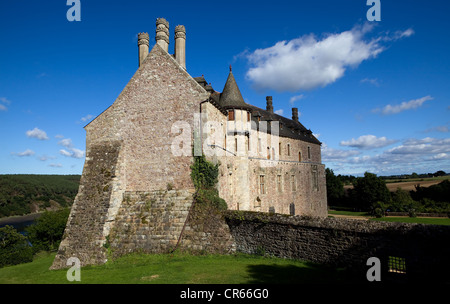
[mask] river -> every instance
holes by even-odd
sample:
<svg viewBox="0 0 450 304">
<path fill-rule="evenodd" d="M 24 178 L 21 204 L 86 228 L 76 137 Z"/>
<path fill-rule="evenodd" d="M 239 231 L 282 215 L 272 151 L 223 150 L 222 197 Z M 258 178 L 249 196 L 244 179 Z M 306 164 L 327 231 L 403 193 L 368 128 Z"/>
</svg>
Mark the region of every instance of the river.
<svg viewBox="0 0 450 304">
<path fill-rule="evenodd" d="M 1 228 L 7 225 L 12 226 L 19 232 L 23 234 L 24 234 L 26 228 L 34 223 L 36 219 L 40 217 L 42 213 L 33 213 L 35 214 L 30 214 L 22 216 L 17 216 L 2 218 L 0 218 L 0 228 Z"/>
</svg>

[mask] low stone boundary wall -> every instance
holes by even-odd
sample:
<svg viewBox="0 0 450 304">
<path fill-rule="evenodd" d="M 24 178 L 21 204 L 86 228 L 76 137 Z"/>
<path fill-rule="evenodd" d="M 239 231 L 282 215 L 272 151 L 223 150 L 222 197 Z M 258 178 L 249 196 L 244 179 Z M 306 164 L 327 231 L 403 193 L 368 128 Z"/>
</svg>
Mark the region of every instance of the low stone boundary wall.
<svg viewBox="0 0 450 304">
<path fill-rule="evenodd" d="M 304 260 L 345 268 L 355 271 L 361 275 L 361 279 L 366 280 L 366 274 L 370 266 L 365 265 L 370 257 L 380 258 L 382 274 L 386 275 L 393 271 L 405 273 L 408 279 L 414 280 L 439 281 L 449 281 L 448 276 L 450 269 L 450 227 L 446 226 L 382 222 L 331 218 L 317 218 L 235 211 L 228 211 L 225 217 L 236 244 L 236 250 L 244 253 L 259 254 L 263 253 L 280 257 Z"/>
</svg>

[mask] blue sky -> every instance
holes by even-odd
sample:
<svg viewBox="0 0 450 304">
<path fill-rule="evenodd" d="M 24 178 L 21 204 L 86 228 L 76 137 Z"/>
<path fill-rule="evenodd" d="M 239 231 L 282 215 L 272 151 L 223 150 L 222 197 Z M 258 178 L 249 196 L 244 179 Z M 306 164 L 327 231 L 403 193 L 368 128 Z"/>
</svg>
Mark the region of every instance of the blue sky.
<svg viewBox="0 0 450 304">
<path fill-rule="evenodd" d="M 216 91 L 221 91 L 228 75 L 228 66 L 232 63 L 234 75 L 246 102 L 265 108 L 265 96 L 273 96 L 274 110 L 290 118 L 292 106 L 299 108 L 301 122 L 323 141 L 322 161 L 336 173 L 360 175 L 367 171 L 382 175 L 450 171 L 450 34 L 449 1 L 381 1 L 381 21 L 368 22 L 366 0 L 336 1 L 203 1 L 118 1 L 81 0 L 81 21 L 68 22 L 66 14 L 70 8 L 65 1 L 0 1 L 0 173 L 63 174 L 81 174 L 84 162 L 85 134 L 83 127 L 113 103 L 138 67 L 137 32 L 148 32 L 154 45 L 155 19 L 162 16 L 169 21 L 171 38 L 169 52 L 173 54 L 173 30 L 178 23 L 185 25 L 187 32 L 186 52 L 187 70 L 194 77 L 204 75 Z"/>
</svg>

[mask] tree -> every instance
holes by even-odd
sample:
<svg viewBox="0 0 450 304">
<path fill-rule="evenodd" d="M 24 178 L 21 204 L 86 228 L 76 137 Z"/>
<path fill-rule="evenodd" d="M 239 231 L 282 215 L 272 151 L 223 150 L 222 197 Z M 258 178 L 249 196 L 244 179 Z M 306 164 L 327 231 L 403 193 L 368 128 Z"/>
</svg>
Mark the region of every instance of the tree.
<svg viewBox="0 0 450 304">
<path fill-rule="evenodd" d="M 70 211 L 71 209 L 67 208 L 56 211 L 51 212 L 47 211 L 37 219 L 35 223 L 27 228 L 28 238 L 33 246 L 33 252 L 35 253 L 41 250 L 47 251 L 54 250 L 58 248 L 63 235 L 64 231 Z"/>
<path fill-rule="evenodd" d="M 402 188 L 398 188 L 393 194 L 392 192 L 392 202 L 390 206 L 390 209 L 395 212 L 409 212 L 411 213 L 418 210 L 420 207 L 419 203 L 413 200 L 409 192 L 401 189 Z"/>
<path fill-rule="evenodd" d="M 390 203 L 390 193 L 383 179 L 372 173 L 366 172 L 362 178 L 359 178 L 354 181 L 354 188 L 352 194 L 355 200 L 360 207 L 364 210 L 374 214 L 375 205 L 380 206 L 379 202 L 386 204 Z"/>
<path fill-rule="evenodd" d="M 436 172 L 432 175 L 437 176 L 445 176 L 446 174 L 446 172 L 441 170 L 440 170 Z"/>
<path fill-rule="evenodd" d="M 26 239 L 26 237 L 21 234 L 15 229 L 11 226 L 6 226 L 0 229 L 0 268 L 9 265 L 14 265 L 22 263 L 31 262 L 33 257 L 32 251 Z"/>
<path fill-rule="evenodd" d="M 341 180 L 336 176 L 335 175 L 332 169 L 326 168 L 325 172 L 326 174 L 326 180 L 327 196 L 328 204 L 332 206 L 333 205 L 340 205 L 341 201 L 345 194 L 343 184 Z"/>
</svg>

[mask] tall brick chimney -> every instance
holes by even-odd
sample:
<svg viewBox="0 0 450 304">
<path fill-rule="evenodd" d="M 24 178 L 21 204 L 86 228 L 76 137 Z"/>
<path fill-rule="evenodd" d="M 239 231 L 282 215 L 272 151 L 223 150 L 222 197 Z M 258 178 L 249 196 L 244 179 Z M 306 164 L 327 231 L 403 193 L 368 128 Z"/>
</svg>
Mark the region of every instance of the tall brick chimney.
<svg viewBox="0 0 450 304">
<path fill-rule="evenodd" d="M 185 53 L 186 37 L 186 31 L 184 26 L 182 25 L 177 25 L 175 29 L 175 58 L 178 63 L 185 69 L 186 69 L 186 57 Z"/>
<path fill-rule="evenodd" d="M 296 121 L 297 122 L 299 121 L 298 116 L 298 108 L 292 108 L 292 120 Z"/>
<path fill-rule="evenodd" d="M 266 110 L 271 113 L 273 113 L 273 107 L 272 100 L 272 96 L 267 96 L 266 99 Z"/>
<path fill-rule="evenodd" d="M 156 23 L 156 42 L 167 52 L 168 52 L 169 40 L 169 22 L 165 21 L 167 20 L 163 18 L 157 18 Z"/>
<path fill-rule="evenodd" d="M 147 33 L 140 33 L 138 34 L 138 38 L 139 58 L 139 68 L 147 56 L 149 52 L 149 34 Z"/>
</svg>

